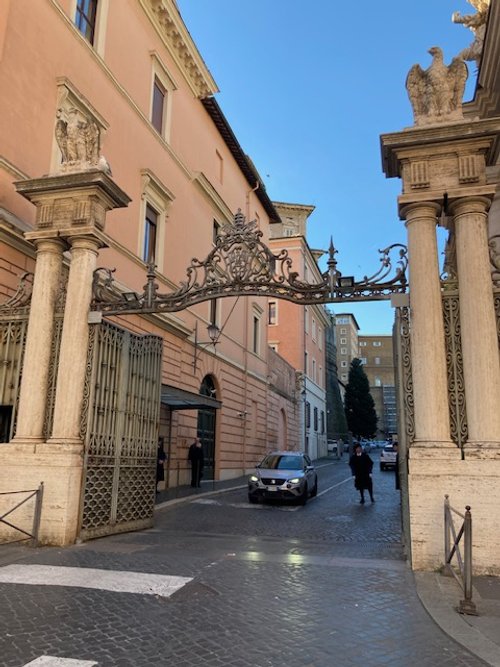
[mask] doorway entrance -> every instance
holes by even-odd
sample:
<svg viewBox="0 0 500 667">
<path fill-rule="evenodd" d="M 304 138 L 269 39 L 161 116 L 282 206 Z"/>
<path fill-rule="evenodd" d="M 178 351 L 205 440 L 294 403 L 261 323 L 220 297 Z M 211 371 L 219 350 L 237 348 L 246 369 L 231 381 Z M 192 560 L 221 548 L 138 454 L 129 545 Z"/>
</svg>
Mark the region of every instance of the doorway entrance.
<svg viewBox="0 0 500 667">
<path fill-rule="evenodd" d="M 205 479 L 213 480 L 215 473 L 215 443 L 216 411 L 214 408 L 203 408 L 198 411 L 197 433 L 201 440 L 203 445 L 204 455 L 204 475 Z M 208 375 L 204 377 L 200 389 L 200 395 L 207 396 L 213 399 L 217 399 L 215 385 L 212 377 Z"/>
</svg>

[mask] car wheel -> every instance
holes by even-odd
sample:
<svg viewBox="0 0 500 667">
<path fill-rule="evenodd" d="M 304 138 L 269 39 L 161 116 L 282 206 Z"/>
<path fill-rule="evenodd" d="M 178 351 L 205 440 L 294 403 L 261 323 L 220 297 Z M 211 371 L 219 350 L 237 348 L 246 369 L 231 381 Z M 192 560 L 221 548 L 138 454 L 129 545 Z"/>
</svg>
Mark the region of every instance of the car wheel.
<svg viewBox="0 0 500 667">
<path fill-rule="evenodd" d="M 306 483 L 302 494 L 299 498 L 299 503 L 302 505 L 306 505 L 309 493 L 307 483 Z"/>
<path fill-rule="evenodd" d="M 317 479 L 312 490 L 311 491 L 311 497 L 315 497 L 317 496 L 318 488 L 318 484 Z"/>
<path fill-rule="evenodd" d="M 258 499 L 256 496 L 249 494 L 248 495 L 248 499 L 249 503 L 253 504 L 257 504 L 258 503 Z"/>
<path fill-rule="evenodd" d="M 383 471 L 385 470 L 385 465 L 381 463 L 380 466 L 380 470 Z"/>
</svg>

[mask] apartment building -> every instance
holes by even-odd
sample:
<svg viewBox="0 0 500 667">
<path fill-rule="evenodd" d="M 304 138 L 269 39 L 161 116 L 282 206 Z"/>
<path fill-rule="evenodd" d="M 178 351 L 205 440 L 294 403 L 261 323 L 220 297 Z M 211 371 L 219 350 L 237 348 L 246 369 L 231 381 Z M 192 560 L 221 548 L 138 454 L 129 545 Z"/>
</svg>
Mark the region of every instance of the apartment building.
<svg viewBox="0 0 500 667">
<path fill-rule="evenodd" d="M 359 351 L 358 355 L 361 360 L 370 385 L 370 391 L 374 400 L 378 421 L 377 427 L 379 435 L 384 437 L 397 433 L 395 382 L 395 374 L 393 350 L 393 335 L 360 335 L 358 339 Z"/>
</svg>

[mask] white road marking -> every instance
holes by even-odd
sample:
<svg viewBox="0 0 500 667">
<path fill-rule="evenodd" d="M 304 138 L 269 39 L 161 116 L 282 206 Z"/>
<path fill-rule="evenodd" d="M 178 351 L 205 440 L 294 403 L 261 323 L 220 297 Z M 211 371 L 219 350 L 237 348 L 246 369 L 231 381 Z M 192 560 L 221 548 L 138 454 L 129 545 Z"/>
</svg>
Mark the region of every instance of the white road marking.
<svg viewBox="0 0 500 667">
<path fill-rule="evenodd" d="M 117 592 L 133 593 L 169 597 L 193 578 L 185 577 L 134 572 L 105 570 L 99 569 L 37 565 L 15 564 L 0 567 L 0 582 L 7 583 L 38 585 L 70 586 Z"/>
<path fill-rule="evenodd" d="M 26 664 L 24 667 L 93 667 L 99 663 L 92 661 L 56 657 L 45 655 L 47 656 L 42 656 Z"/>
<path fill-rule="evenodd" d="M 317 494 L 317 498 L 325 494 L 335 488 L 347 482 L 352 480 L 352 477 L 349 477 L 337 483 L 332 486 L 325 489 L 321 492 Z"/>
</svg>

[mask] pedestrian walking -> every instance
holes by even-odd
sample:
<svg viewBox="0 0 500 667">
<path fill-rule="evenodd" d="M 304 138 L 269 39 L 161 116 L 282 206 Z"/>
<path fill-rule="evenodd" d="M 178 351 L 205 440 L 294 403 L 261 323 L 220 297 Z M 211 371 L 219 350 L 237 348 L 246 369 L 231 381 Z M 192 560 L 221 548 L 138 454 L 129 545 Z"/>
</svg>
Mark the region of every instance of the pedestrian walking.
<svg viewBox="0 0 500 667">
<path fill-rule="evenodd" d="M 372 504 L 375 500 L 373 496 L 373 486 L 371 474 L 373 467 L 373 462 L 371 458 L 367 453 L 363 452 L 362 448 L 360 444 L 355 444 L 354 452 L 350 459 L 349 463 L 355 483 L 355 487 L 360 493 L 360 503 L 365 504 L 364 491 L 368 490 Z"/>
<path fill-rule="evenodd" d="M 156 481 L 156 493 L 159 494 L 158 487 L 158 483 L 163 482 L 165 478 L 164 465 L 167 457 L 163 449 L 163 443 L 159 441 L 158 447 L 157 458 Z"/>
<path fill-rule="evenodd" d="M 396 452 L 395 469 L 395 486 L 396 490 L 400 490 L 400 484 L 399 463 L 399 453 L 398 442 L 394 442 L 393 445 L 394 451 Z"/>
<path fill-rule="evenodd" d="M 203 449 L 201 440 L 198 436 L 189 448 L 188 459 L 191 463 L 191 487 L 201 487 L 201 479 L 203 475 L 204 459 Z"/>
</svg>

